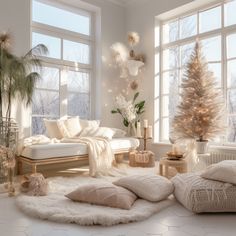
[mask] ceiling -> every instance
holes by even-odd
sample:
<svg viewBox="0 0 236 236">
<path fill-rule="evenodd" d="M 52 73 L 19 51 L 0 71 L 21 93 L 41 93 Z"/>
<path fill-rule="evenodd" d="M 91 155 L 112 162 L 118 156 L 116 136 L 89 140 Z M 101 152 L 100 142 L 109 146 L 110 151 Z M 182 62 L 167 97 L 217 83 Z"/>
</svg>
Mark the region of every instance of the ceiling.
<svg viewBox="0 0 236 236">
<path fill-rule="evenodd" d="M 118 5 L 125 7 L 129 5 L 141 3 L 147 1 L 145 0 L 107 0 L 105 1 L 109 1 Z"/>
</svg>

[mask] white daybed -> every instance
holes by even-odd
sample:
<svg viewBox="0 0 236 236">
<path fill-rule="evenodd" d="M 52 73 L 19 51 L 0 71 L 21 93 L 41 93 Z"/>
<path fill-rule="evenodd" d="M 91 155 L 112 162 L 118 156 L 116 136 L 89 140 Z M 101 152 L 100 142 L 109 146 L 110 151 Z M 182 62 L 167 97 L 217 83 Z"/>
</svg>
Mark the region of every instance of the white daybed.
<svg viewBox="0 0 236 236">
<path fill-rule="evenodd" d="M 23 164 L 27 164 L 32 166 L 32 171 L 33 173 L 37 172 L 37 166 L 41 165 L 61 163 L 65 162 L 78 161 L 88 159 L 88 150 L 86 144 L 78 143 L 52 143 L 48 144 L 44 144 L 34 145 L 28 146 L 24 148 L 21 154 L 18 158 L 18 173 L 21 174 L 22 172 L 22 168 Z M 110 142 L 111 147 L 116 157 L 135 149 L 139 146 L 139 140 L 135 138 L 129 137 L 122 138 L 113 138 Z"/>
</svg>

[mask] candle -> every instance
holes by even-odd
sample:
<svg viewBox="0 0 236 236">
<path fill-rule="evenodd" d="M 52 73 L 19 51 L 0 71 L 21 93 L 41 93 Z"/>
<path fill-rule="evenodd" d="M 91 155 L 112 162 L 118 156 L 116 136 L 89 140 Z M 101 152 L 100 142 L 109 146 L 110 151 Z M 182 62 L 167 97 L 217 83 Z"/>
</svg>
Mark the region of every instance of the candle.
<svg viewBox="0 0 236 236">
<path fill-rule="evenodd" d="M 148 138 L 152 138 L 152 126 L 150 124 L 148 127 Z"/>
<path fill-rule="evenodd" d="M 148 128 L 148 120 L 146 119 L 145 118 L 143 122 L 144 124 L 144 128 Z"/>
<path fill-rule="evenodd" d="M 137 137 L 141 137 L 142 136 L 141 133 L 141 123 L 139 122 L 137 122 L 137 128 L 136 135 Z"/>
</svg>

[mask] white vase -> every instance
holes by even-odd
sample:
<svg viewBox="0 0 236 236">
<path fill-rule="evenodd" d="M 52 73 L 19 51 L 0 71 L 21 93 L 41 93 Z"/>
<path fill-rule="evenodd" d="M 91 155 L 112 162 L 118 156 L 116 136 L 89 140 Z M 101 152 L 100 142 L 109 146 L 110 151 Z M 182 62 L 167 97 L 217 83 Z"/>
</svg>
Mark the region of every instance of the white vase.
<svg viewBox="0 0 236 236">
<path fill-rule="evenodd" d="M 207 153 L 208 149 L 208 140 L 203 140 L 205 141 L 196 141 L 196 148 L 197 154 L 203 154 Z"/>
</svg>

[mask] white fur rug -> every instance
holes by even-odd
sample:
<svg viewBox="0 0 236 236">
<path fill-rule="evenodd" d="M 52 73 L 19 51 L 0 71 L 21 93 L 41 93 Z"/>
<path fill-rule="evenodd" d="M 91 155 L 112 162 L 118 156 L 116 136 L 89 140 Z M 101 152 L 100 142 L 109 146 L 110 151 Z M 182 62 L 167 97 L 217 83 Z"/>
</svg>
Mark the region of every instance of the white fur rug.
<svg viewBox="0 0 236 236">
<path fill-rule="evenodd" d="M 122 223 L 126 223 L 138 221 L 141 221 L 169 206 L 174 202 L 171 200 L 166 200 L 156 203 L 149 202 L 141 199 L 138 199 L 134 204 L 130 210 L 126 210 L 113 208 L 82 203 L 74 202 L 63 196 L 71 191 L 84 184 L 110 181 L 114 181 L 118 177 L 92 178 L 88 176 L 80 176 L 78 177 L 57 177 L 49 179 L 50 192 L 47 196 L 39 197 L 34 197 L 23 195 L 17 196 L 16 203 L 21 210 L 32 216 L 53 221 L 60 222 L 75 223 L 81 225 L 101 225 L 108 226 Z"/>
</svg>

